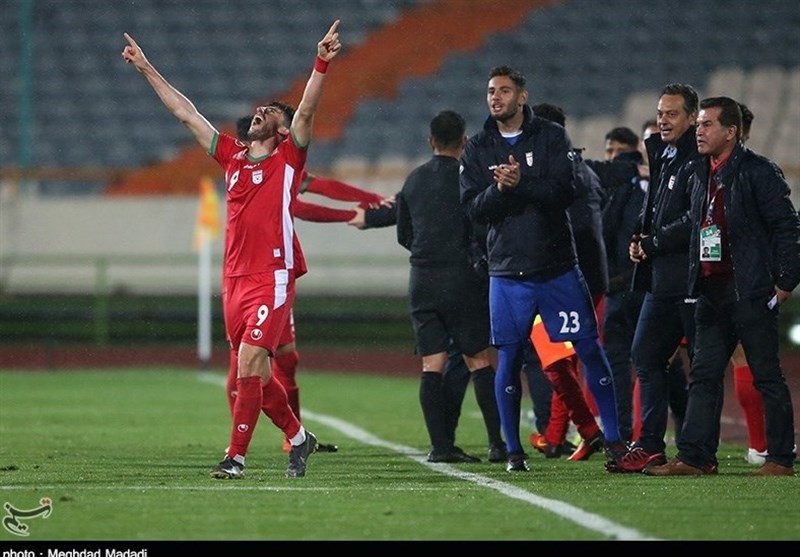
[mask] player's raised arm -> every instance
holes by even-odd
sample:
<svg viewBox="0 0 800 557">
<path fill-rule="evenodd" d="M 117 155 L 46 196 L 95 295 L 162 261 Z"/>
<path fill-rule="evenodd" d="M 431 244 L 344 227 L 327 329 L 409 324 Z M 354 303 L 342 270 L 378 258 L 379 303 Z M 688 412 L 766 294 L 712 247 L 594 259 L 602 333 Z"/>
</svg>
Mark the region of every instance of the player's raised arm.
<svg viewBox="0 0 800 557">
<path fill-rule="evenodd" d="M 329 30 L 319 43 L 314 68 L 304 90 L 303 96 L 296 110 L 292 123 L 292 132 L 298 145 L 303 147 L 307 146 L 310 141 L 314 115 L 321 96 L 322 87 L 329 62 L 337 55 L 341 48 L 337 29 L 341 20 L 336 19 Z"/>
<path fill-rule="evenodd" d="M 166 107 L 170 110 L 177 119 L 187 126 L 202 147 L 207 151 L 210 147 L 216 130 L 197 110 L 193 103 L 179 91 L 172 86 L 155 68 L 148 60 L 140 46 L 136 42 L 128 33 L 123 33 L 127 43 L 122 52 L 122 56 L 126 63 L 132 64 L 147 80 Z"/>
</svg>

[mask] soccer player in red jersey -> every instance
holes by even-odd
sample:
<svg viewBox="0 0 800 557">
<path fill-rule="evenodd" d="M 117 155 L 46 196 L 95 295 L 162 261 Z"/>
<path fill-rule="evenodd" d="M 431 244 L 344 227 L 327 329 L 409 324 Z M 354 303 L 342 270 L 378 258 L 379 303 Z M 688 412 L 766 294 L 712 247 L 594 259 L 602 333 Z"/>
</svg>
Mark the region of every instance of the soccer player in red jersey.
<svg viewBox="0 0 800 557">
<path fill-rule="evenodd" d="M 289 403 L 296 416 L 300 418 L 299 386 L 296 380 L 296 374 L 299 358 L 297 350 L 293 312 L 291 312 L 271 362 L 271 372 L 285 388 Z M 300 193 L 310 192 L 336 200 L 343 201 L 357 202 L 361 208 L 376 207 L 389 202 L 380 195 L 334 179 L 315 176 L 304 169 L 301 175 Z M 299 219 L 311 222 L 350 222 L 356 215 L 356 210 L 347 208 L 339 209 L 305 201 L 300 195 L 295 199 L 294 216 Z M 232 414 L 237 393 L 237 356 L 233 352 L 226 384 L 226 394 Z M 238 119 L 236 124 L 237 136 L 243 142 L 249 141 L 250 127 L 254 116 L 248 115 Z M 318 452 L 337 452 L 338 448 L 336 444 L 318 443 Z M 288 438 L 284 440 L 283 448 L 287 453 L 292 449 Z"/>
<path fill-rule="evenodd" d="M 319 102 L 328 65 L 341 49 L 336 20 L 318 44 L 315 63 L 297 110 L 279 101 L 258 107 L 251 121 L 249 146 L 229 135 L 219 133 L 197 110 L 193 103 L 169 83 L 148 60 L 134 39 L 126 33 L 123 59 L 142 73 L 166 107 L 191 131 L 195 138 L 224 169 L 227 208 L 222 295 L 226 333 L 231 347 L 237 354 L 237 389 L 230 440 L 225 457 L 211 473 L 212 477 L 222 479 L 243 477 L 246 454 L 262 408 L 291 441 L 286 477 L 305 476 L 307 457 L 318 449 L 316 437 L 305 429 L 290 407 L 285 389 L 271 374 L 270 363 L 289 318 L 295 291 L 295 281 L 307 271 L 302 249 L 294 230 L 293 203 L 300 189 L 301 174 L 305 166 L 315 112 Z"/>
</svg>

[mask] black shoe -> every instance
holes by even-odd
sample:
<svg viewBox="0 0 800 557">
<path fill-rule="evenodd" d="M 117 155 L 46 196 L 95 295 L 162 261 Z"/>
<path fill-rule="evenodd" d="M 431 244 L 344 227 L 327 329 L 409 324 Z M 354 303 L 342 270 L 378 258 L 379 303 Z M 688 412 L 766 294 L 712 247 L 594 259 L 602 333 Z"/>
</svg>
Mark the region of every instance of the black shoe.
<svg viewBox="0 0 800 557">
<path fill-rule="evenodd" d="M 210 477 L 217 479 L 239 479 L 244 477 L 244 465 L 227 456 L 217 465 L 217 467 L 210 472 Z"/>
<path fill-rule="evenodd" d="M 526 461 L 527 455 L 524 453 L 517 453 L 513 454 L 509 454 L 506 467 L 507 472 L 528 472 L 530 469 Z"/>
<path fill-rule="evenodd" d="M 549 445 L 549 444 L 545 447 L 544 454 L 545 458 L 551 459 L 556 458 L 560 458 L 564 453 L 561 445 Z"/>
<path fill-rule="evenodd" d="M 563 455 L 571 455 L 577 448 L 577 446 L 572 443 L 568 441 L 564 441 L 560 446 L 562 454 Z"/>
<path fill-rule="evenodd" d="M 317 448 L 317 452 L 328 452 L 332 453 L 334 452 L 338 452 L 338 446 L 334 444 L 330 444 L 318 443 Z"/>
<path fill-rule="evenodd" d="M 306 430 L 306 440 L 300 445 L 291 447 L 289 454 L 289 464 L 285 474 L 289 478 L 304 477 L 306 473 L 307 459 L 310 455 L 317 451 L 318 443 L 314 434 Z"/>
<path fill-rule="evenodd" d="M 494 463 L 507 461 L 507 451 L 504 443 L 496 443 L 489 446 L 488 453 L 488 461 Z"/>
<path fill-rule="evenodd" d="M 479 458 L 469 455 L 459 448 L 455 446 L 445 450 L 439 450 L 433 449 L 428 455 L 427 462 L 438 463 L 471 463 L 482 462 Z"/>
</svg>

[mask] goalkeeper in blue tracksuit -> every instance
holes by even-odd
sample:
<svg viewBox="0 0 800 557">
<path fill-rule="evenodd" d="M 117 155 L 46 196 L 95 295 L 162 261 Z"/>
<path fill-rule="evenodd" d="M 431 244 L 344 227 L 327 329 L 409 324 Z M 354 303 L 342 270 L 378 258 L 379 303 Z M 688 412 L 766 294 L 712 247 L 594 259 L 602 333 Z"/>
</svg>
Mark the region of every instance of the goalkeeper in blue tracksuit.
<svg viewBox="0 0 800 557">
<path fill-rule="evenodd" d="M 525 75 L 507 66 L 499 66 L 490 71 L 486 98 L 490 114 L 482 130 L 470 139 L 462 158 L 461 201 L 471 219 L 489 228 L 487 243 L 490 286 L 491 342 L 499 350 L 495 390 L 508 452 L 507 471 L 529 471 L 519 437 L 522 356 L 536 315 L 540 313 L 551 340 L 572 342 L 584 366 L 589 387 L 599 409 L 603 426 L 607 459 L 613 460 L 625 453 L 626 447 L 619 437 L 612 373 L 598 337 L 597 320 L 587 285 L 578 266 L 573 235 L 567 211 L 575 196 L 571 143 L 564 127 L 534 116 L 528 104 Z"/>
</svg>

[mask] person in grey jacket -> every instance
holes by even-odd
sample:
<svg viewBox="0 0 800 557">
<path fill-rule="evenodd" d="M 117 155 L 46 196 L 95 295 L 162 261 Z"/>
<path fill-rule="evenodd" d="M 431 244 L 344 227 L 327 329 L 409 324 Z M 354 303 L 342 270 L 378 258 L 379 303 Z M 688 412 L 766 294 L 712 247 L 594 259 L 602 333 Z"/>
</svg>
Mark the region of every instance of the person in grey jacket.
<svg viewBox="0 0 800 557">
<path fill-rule="evenodd" d="M 792 400 L 779 360 L 779 308 L 800 282 L 800 219 L 790 199 L 790 189 L 780 169 L 768 159 L 753 152 L 741 143 L 742 118 L 738 102 L 727 97 L 712 97 L 701 101 L 697 122 L 697 148 L 703 158 L 690 165 L 691 203 L 691 234 L 688 284 L 690 293 L 698 295 L 696 311 L 696 349 L 691 368 L 688 407 L 676 457 L 665 464 L 646 468 L 646 474 L 663 476 L 716 474 L 718 469 L 716 454 L 719 442 L 724 374 L 737 342 L 741 341 L 765 407 L 768 449 L 765 464 L 752 474 L 758 476 L 794 476 L 794 433 Z"/>
<path fill-rule="evenodd" d="M 557 124 L 535 116 L 527 104 L 528 96 L 524 74 L 507 66 L 499 66 L 490 70 L 486 98 L 489 114 L 482 130 L 470 139 L 462 157 L 461 202 L 473 223 L 488 226 L 487 244 L 492 345 L 499 349 L 495 391 L 508 451 L 507 472 L 523 472 L 529 470 L 519 437 L 523 349 L 527 347 L 535 316 L 540 315 L 550 339 L 556 342 L 571 341 L 586 370 L 587 382 L 599 408 L 604 429 L 607 458 L 614 458 L 624 452 L 624 444 L 619 439 L 613 383 L 610 367 L 599 341 L 596 316 L 585 280 L 578 266 L 574 239 L 567 211 L 575 197 L 572 145 L 565 129 Z"/>
</svg>

